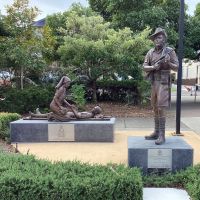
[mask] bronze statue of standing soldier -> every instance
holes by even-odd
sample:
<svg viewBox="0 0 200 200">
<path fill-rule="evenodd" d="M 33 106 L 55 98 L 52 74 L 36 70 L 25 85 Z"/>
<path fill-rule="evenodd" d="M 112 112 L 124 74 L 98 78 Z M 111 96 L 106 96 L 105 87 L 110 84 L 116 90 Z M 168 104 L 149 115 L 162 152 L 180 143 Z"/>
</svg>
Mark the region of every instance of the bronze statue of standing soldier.
<svg viewBox="0 0 200 200">
<path fill-rule="evenodd" d="M 154 34 L 151 35 L 150 38 L 154 43 L 154 48 L 150 49 L 145 57 L 143 68 L 147 74 L 147 78 L 151 81 L 151 104 L 153 108 L 154 114 L 154 121 L 155 125 L 154 132 L 150 135 L 145 137 L 146 140 L 155 140 L 155 145 L 162 145 L 165 141 L 165 133 L 166 113 L 165 115 L 166 108 L 170 106 L 171 96 L 171 92 L 170 94 L 171 87 L 170 72 L 171 70 L 176 71 L 178 70 L 178 60 L 175 51 L 171 48 L 166 46 L 167 36 L 165 30 L 161 28 L 157 28 Z"/>
</svg>

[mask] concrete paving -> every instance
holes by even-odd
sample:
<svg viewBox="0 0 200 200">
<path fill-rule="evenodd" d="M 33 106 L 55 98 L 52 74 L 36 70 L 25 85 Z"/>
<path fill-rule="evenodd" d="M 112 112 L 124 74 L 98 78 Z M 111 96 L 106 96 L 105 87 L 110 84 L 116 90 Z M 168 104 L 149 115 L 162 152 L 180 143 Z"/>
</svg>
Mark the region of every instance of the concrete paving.
<svg viewBox="0 0 200 200">
<path fill-rule="evenodd" d="M 184 128 L 184 126 L 186 126 L 191 130 L 200 135 L 200 91 L 197 91 L 197 95 L 195 98 L 194 93 L 191 97 L 190 92 L 184 91 L 182 91 L 181 104 L 181 128 L 185 129 Z M 172 96 L 172 105 L 170 111 L 169 109 L 170 114 L 175 116 L 176 112 L 176 94 L 175 92 Z"/>
<path fill-rule="evenodd" d="M 153 118 L 144 118 L 137 117 L 133 118 L 118 118 L 116 119 L 116 123 L 115 127 L 117 131 L 124 130 L 132 130 L 136 131 L 139 130 L 139 131 L 143 130 L 147 130 L 152 131 L 154 127 L 154 125 Z M 166 130 L 169 131 L 175 131 L 176 127 L 176 121 L 175 117 L 168 117 L 166 121 Z M 185 123 L 181 122 L 181 131 L 184 131 L 191 130 Z"/>
<path fill-rule="evenodd" d="M 200 96 L 196 96 L 196 102 L 194 96 L 191 96 L 187 94 L 186 94 L 182 96 L 181 113 L 181 131 L 193 131 L 198 134 L 200 134 Z M 116 123 L 116 130 L 134 130 L 132 131 L 141 130 L 147 130 L 152 131 L 154 127 L 154 125 L 153 118 L 146 118 L 136 117 L 134 118 L 117 118 Z M 176 98 L 175 93 L 172 97 L 172 101 L 171 108 L 167 111 L 166 130 L 175 132 L 176 128 Z"/>
<path fill-rule="evenodd" d="M 200 117 L 185 117 L 180 120 L 182 120 L 182 124 L 183 123 L 187 126 L 192 130 L 198 134 L 200 134 Z"/>
<path fill-rule="evenodd" d="M 188 194 L 185 190 L 176 189 L 172 188 L 144 188 L 143 191 L 143 200 L 190 200 L 190 198 Z"/>
<path fill-rule="evenodd" d="M 46 159 L 52 161 L 60 161 L 77 160 L 88 163 L 93 164 L 101 164 L 105 165 L 108 163 L 121 164 L 128 165 L 128 150 L 127 141 L 129 136 L 144 136 L 149 134 L 149 131 L 141 131 L 125 130 L 123 131 L 115 131 L 114 139 L 114 143 L 94 142 L 58 142 L 36 143 L 18 143 L 18 149 L 21 153 L 25 154 L 29 153 L 34 155 L 38 158 L 42 159 Z M 193 147 L 194 151 L 194 164 L 200 163 L 200 136 L 195 133 L 191 131 L 187 131 L 182 133 L 184 134 L 183 138 L 187 143 Z M 173 137 L 171 132 L 167 130 L 166 137 Z"/>
</svg>

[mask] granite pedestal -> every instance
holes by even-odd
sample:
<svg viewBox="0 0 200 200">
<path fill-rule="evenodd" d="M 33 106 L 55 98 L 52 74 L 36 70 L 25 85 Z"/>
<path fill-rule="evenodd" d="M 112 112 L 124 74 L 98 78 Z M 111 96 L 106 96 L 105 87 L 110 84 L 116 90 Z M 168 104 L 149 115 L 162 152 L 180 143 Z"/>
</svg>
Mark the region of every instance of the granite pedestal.
<svg viewBox="0 0 200 200">
<path fill-rule="evenodd" d="M 18 120 L 10 123 L 11 137 L 11 143 L 20 142 L 47 142 L 64 141 L 87 142 L 113 142 L 114 138 L 114 130 L 115 118 L 111 118 L 107 120 L 80 121 L 60 122 L 50 122 L 46 120 Z"/>
<path fill-rule="evenodd" d="M 167 137 L 166 139 L 166 143 L 165 143 L 161 145 L 155 145 L 155 140 L 145 140 L 144 137 L 128 137 L 128 165 L 131 167 L 138 167 L 142 169 L 143 173 L 157 172 L 162 171 L 170 171 L 174 172 L 185 168 L 192 165 L 193 163 L 193 150 L 191 146 L 185 142 L 185 140 L 179 136 L 175 136 L 171 137 Z"/>
</svg>

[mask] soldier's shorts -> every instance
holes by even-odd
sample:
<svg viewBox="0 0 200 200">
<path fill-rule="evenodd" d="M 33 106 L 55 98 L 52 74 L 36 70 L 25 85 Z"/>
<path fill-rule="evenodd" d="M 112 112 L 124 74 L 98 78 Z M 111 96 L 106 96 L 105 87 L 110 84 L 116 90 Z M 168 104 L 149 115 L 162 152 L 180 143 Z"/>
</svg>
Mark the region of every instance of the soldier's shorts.
<svg viewBox="0 0 200 200">
<path fill-rule="evenodd" d="M 161 107 L 169 107 L 170 105 L 170 98 L 169 85 L 167 84 L 161 84 L 161 81 L 155 81 L 152 83 L 151 96 L 151 104 L 154 108 L 154 106 Z"/>
</svg>

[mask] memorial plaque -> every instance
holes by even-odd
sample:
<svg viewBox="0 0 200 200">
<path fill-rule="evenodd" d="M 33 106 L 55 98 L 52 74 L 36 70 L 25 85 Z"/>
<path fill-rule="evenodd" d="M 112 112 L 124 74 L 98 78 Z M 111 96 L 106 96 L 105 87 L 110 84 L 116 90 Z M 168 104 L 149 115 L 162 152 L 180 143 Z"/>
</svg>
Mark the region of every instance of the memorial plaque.
<svg viewBox="0 0 200 200">
<path fill-rule="evenodd" d="M 177 136 L 171 137 L 167 137 L 166 142 L 162 145 L 155 145 L 155 140 L 145 140 L 144 137 L 130 136 L 128 138 L 128 165 L 131 167 L 137 167 L 141 168 L 144 174 L 152 173 L 156 173 L 161 174 L 170 171 L 174 172 L 185 169 L 193 164 L 193 150 L 191 146 L 182 138 Z"/>
<path fill-rule="evenodd" d="M 48 141 L 75 141 L 74 126 L 73 124 L 48 124 Z"/>
<path fill-rule="evenodd" d="M 168 169 L 172 169 L 172 149 L 148 149 L 148 164 L 147 168 Z"/>
</svg>

